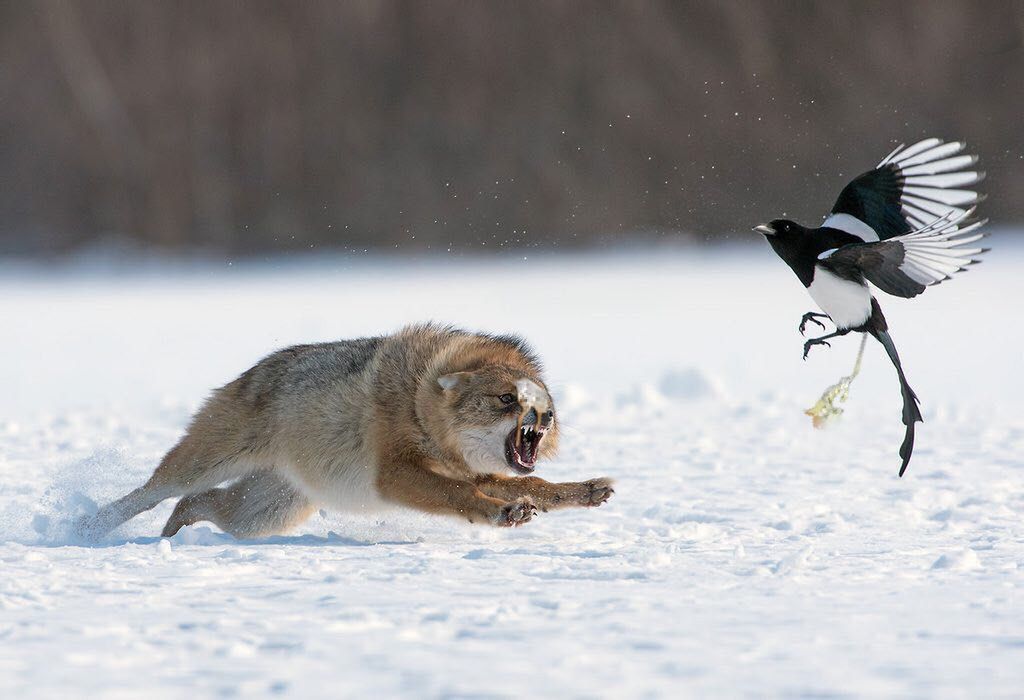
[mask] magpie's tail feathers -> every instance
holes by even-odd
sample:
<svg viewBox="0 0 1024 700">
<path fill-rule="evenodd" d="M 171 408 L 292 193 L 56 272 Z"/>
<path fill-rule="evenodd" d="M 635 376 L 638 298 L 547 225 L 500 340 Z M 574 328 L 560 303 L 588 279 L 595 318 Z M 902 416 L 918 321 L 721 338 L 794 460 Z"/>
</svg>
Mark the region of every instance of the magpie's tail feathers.
<svg viewBox="0 0 1024 700">
<path fill-rule="evenodd" d="M 907 381 L 896 349 L 887 331 L 883 330 L 872 330 L 872 334 L 883 346 L 896 369 L 900 383 L 903 402 L 902 420 L 906 428 L 905 437 L 899 451 L 900 456 L 903 460 L 899 473 L 900 478 L 904 475 L 910 460 L 913 450 L 916 422 L 924 422 L 919 407 L 919 400 Z"/>
</svg>

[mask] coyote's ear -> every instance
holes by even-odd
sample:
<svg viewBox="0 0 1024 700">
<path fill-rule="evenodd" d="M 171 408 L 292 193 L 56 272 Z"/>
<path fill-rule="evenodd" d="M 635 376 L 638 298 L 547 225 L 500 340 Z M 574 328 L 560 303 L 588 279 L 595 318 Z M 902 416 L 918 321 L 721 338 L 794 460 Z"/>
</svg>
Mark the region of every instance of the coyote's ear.
<svg viewBox="0 0 1024 700">
<path fill-rule="evenodd" d="M 456 372 L 454 373 L 446 374 L 439 377 L 437 381 L 441 388 L 446 391 L 453 389 L 470 373 L 466 372 Z"/>
</svg>

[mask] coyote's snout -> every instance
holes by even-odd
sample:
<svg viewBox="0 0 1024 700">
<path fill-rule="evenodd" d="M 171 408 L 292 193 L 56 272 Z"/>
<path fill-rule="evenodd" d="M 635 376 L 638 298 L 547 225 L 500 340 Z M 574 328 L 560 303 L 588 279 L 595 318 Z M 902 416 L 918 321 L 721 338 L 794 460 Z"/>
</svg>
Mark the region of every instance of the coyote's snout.
<svg viewBox="0 0 1024 700">
<path fill-rule="evenodd" d="M 597 479 L 576 483 L 551 483 L 531 475 L 540 459 L 553 456 L 558 446 L 558 424 L 554 403 L 543 381 L 537 359 L 521 339 L 509 336 L 488 336 L 428 325 L 409 327 L 396 335 L 292 347 L 270 355 L 232 382 L 217 390 L 193 418 L 183 439 L 169 451 L 146 484 L 104 508 L 80 526 L 84 535 L 95 539 L 167 498 L 181 497 L 162 534 L 169 537 L 186 525 L 207 520 L 240 539 L 282 533 L 302 522 L 318 507 L 365 512 L 391 503 L 501 526 L 515 526 L 531 520 L 538 509 L 600 505 L 612 495 L 611 480 Z"/>
</svg>

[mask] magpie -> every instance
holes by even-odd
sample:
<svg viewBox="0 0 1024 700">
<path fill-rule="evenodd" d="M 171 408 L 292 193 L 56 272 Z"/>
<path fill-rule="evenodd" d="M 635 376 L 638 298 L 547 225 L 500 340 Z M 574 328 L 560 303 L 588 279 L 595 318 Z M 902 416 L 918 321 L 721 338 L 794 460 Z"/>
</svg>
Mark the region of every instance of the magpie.
<svg viewBox="0 0 1024 700">
<path fill-rule="evenodd" d="M 962 154 L 966 144 L 929 138 L 907 147 L 900 145 L 871 170 L 855 178 L 844 187 L 830 213 L 818 228 L 808 228 L 781 218 L 753 227 L 791 268 L 824 313 L 804 313 L 798 328 L 802 336 L 811 321 L 826 330 L 820 319 L 827 318 L 835 325 L 835 331 L 804 342 L 803 359 L 814 345 L 831 345 L 827 340 L 851 332 L 868 333 L 880 342 L 896 369 L 903 401 L 902 420 L 907 429 L 899 452 L 902 462 L 898 476 L 904 475 L 913 451 L 915 422 L 923 422 L 917 396 L 908 383 L 882 311 L 868 284 L 895 297 L 911 298 L 979 261 L 976 257 L 989 249 L 970 246 L 988 234 L 977 230 L 987 222 L 974 217 L 975 206 L 983 198 L 969 187 L 983 180 L 984 173 L 975 169 L 977 156 Z"/>
</svg>

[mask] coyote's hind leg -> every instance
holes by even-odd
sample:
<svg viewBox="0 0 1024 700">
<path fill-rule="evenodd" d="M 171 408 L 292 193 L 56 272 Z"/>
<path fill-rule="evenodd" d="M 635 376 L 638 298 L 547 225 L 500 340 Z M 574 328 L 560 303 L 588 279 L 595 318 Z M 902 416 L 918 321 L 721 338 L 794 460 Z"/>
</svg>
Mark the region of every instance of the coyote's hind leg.
<svg viewBox="0 0 1024 700">
<path fill-rule="evenodd" d="M 179 501 L 162 532 L 163 537 L 173 536 L 181 527 L 202 521 L 209 521 L 237 539 L 253 538 L 285 533 L 308 518 L 315 509 L 314 505 L 292 485 L 269 470 L 258 470 L 228 486 L 186 496 Z"/>
<path fill-rule="evenodd" d="M 97 540 L 125 522 L 142 512 L 151 509 L 165 499 L 175 494 L 171 491 L 158 485 L 153 485 L 152 480 L 119 499 L 99 509 L 97 513 L 91 517 L 87 516 L 78 521 L 78 533 L 88 540 Z"/>
<path fill-rule="evenodd" d="M 243 476 L 254 468 L 245 451 L 236 447 L 232 451 L 215 449 L 213 441 L 204 441 L 190 432 L 173 448 L 165 456 L 148 481 L 125 496 L 101 508 L 94 516 L 85 518 L 78 523 L 79 533 L 88 540 L 97 540 L 135 516 L 154 507 L 165 499 L 206 490 L 222 482 Z"/>
</svg>

